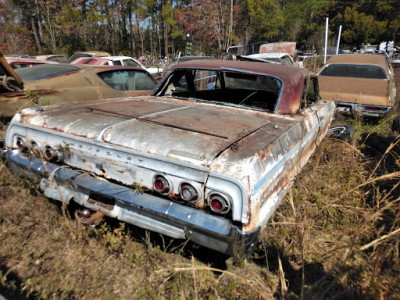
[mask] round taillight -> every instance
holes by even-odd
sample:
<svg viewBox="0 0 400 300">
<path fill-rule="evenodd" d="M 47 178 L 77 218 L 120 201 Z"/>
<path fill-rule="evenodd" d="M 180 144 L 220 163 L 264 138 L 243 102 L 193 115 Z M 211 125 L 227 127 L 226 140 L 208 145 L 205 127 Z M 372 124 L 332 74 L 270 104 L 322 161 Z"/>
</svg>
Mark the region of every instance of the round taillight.
<svg viewBox="0 0 400 300">
<path fill-rule="evenodd" d="M 18 149 L 18 150 L 22 152 L 27 150 L 28 149 L 27 145 L 25 141 L 22 137 L 18 137 L 16 141 L 16 145 Z"/>
<path fill-rule="evenodd" d="M 51 147 L 47 146 L 49 147 L 46 147 L 44 155 L 46 159 L 46 160 L 50 161 L 55 160 L 59 159 L 58 158 L 56 150 Z"/>
<path fill-rule="evenodd" d="M 213 212 L 221 214 L 225 214 L 229 212 L 231 208 L 230 202 L 224 195 L 217 193 L 210 193 L 207 200 L 210 208 Z"/>
<path fill-rule="evenodd" d="M 40 149 L 40 147 L 38 143 L 34 141 L 31 141 L 31 149 L 32 147 L 31 152 L 35 155 L 39 155 Z"/>
<path fill-rule="evenodd" d="M 155 175 L 153 182 L 153 186 L 154 190 L 161 194 L 166 195 L 170 194 L 172 190 L 172 184 L 162 175 L 157 175 L 156 177 Z"/>
<path fill-rule="evenodd" d="M 196 202 L 199 200 L 200 196 L 200 194 L 198 190 L 192 185 L 188 183 L 182 183 L 179 188 L 179 192 L 181 199 L 182 199 L 189 202 Z"/>
</svg>

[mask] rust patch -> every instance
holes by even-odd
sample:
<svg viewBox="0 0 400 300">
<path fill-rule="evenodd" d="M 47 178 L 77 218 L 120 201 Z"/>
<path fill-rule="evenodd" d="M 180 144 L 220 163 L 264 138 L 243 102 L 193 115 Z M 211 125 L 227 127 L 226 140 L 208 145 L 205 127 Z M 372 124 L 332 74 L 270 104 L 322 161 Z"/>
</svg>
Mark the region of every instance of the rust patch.
<svg viewBox="0 0 400 300">
<path fill-rule="evenodd" d="M 296 42 L 277 42 L 273 43 L 270 43 L 261 45 L 260 48 L 259 52 L 262 53 L 275 53 L 279 52 L 283 53 L 287 53 L 293 58 L 295 57 L 296 51 Z"/>
</svg>

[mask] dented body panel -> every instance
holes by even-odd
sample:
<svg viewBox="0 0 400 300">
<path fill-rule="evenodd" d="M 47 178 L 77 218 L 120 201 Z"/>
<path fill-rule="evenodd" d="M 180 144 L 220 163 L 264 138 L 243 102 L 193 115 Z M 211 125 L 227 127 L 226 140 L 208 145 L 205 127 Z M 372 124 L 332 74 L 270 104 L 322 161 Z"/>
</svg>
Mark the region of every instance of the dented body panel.
<svg viewBox="0 0 400 300">
<path fill-rule="evenodd" d="M 334 104 L 317 98 L 302 106 L 302 95 L 307 79 L 303 71 L 277 66 L 262 68 L 266 64 L 210 61 L 185 63 L 172 68 L 150 96 L 113 99 L 96 102 L 44 107 L 40 110 L 28 109 L 15 116 L 8 129 L 3 157 L 12 171 L 40 179 L 43 191 L 48 196 L 68 203 L 72 201 L 91 209 L 145 228 L 177 238 L 190 239 L 196 243 L 233 256 L 241 257 L 250 255 L 260 230 L 264 228 L 296 177 L 326 133 L 334 111 Z M 45 155 L 50 146 L 58 153 L 58 161 L 43 162 L 40 158 L 30 158 L 15 149 L 22 143 L 29 144 Z M 232 95 L 229 89 L 238 79 L 256 83 L 262 82 L 272 87 L 271 91 L 266 91 L 264 85 L 257 91 L 239 88 Z M 246 102 L 249 97 L 271 95 L 272 91 L 277 98 L 269 110 L 257 102 L 251 104 Z M 196 86 L 193 96 L 203 96 L 203 99 L 182 96 L 190 85 Z M 155 183 L 161 176 L 169 189 L 165 194 Z M 196 201 L 186 200 L 186 194 L 195 190 Z M 80 184 L 81 176 L 88 179 L 90 184 Z M 183 84 L 183 79 L 191 76 L 194 81 Z M 208 80 L 203 91 L 200 83 L 203 79 Z M 238 102 L 235 96 L 246 97 Z M 72 175 L 65 176 L 57 173 L 64 172 Z M 292 114 L 279 114 L 281 110 Z"/>
</svg>

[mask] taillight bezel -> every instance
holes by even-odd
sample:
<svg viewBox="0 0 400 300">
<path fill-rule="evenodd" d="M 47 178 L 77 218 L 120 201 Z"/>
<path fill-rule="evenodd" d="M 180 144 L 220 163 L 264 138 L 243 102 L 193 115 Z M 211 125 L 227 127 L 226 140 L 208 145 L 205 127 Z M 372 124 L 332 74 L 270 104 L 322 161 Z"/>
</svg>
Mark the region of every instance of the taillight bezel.
<svg viewBox="0 0 400 300">
<path fill-rule="evenodd" d="M 15 142 L 15 144 L 17 148 L 19 151 L 24 153 L 29 152 L 29 148 L 28 144 L 25 139 L 25 138 L 21 136 L 17 136 Z"/>
<path fill-rule="evenodd" d="M 178 190 L 180 199 L 188 203 L 195 204 L 201 200 L 202 196 L 202 194 L 200 188 L 196 185 L 192 183 L 187 181 L 180 182 Z M 195 192 L 195 195 L 194 195 L 188 199 L 188 198 L 183 197 L 183 193 L 185 193 L 185 191 L 189 191 L 191 193 Z"/>
<path fill-rule="evenodd" d="M 225 215 L 229 213 L 232 209 L 230 198 L 226 195 L 219 192 L 213 192 L 215 191 L 211 192 L 207 195 L 207 204 L 211 211 L 218 214 L 223 215 Z M 215 209 L 215 206 L 211 203 L 214 201 L 219 201 L 217 202 L 221 204 L 221 209 L 219 210 Z"/>
<path fill-rule="evenodd" d="M 153 190 L 162 195 L 170 195 L 173 191 L 173 186 L 172 182 L 166 175 L 157 173 L 159 174 L 155 174 L 153 178 Z M 156 183 L 157 181 L 161 181 L 163 184 L 167 186 L 162 190 L 158 190 L 156 187 Z"/>
<path fill-rule="evenodd" d="M 46 160 L 50 162 L 58 162 L 62 160 L 62 156 L 60 152 L 56 149 L 50 145 L 46 145 L 43 150 L 43 155 Z M 50 156 L 47 154 L 51 154 Z"/>
</svg>

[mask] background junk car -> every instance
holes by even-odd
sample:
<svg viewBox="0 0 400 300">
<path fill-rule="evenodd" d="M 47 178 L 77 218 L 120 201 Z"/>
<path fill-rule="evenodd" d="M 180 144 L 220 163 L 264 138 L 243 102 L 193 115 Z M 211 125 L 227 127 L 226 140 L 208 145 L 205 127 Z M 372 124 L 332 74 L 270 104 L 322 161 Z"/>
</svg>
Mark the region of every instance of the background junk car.
<svg viewBox="0 0 400 300">
<path fill-rule="evenodd" d="M 161 73 L 164 69 L 157 67 L 151 67 L 147 68 L 137 60 L 131 57 L 127 56 L 111 56 L 107 57 L 82 57 L 78 58 L 71 62 L 71 64 L 78 64 L 101 65 L 110 65 L 131 66 L 140 67 L 144 69 L 153 75 Z"/>
<path fill-rule="evenodd" d="M 394 107 L 396 98 L 396 90 L 393 70 L 390 64 L 387 60 L 386 56 L 374 54 L 342 54 L 331 57 L 321 69 L 319 73 L 320 94 L 324 100 L 335 100 L 339 111 L 349 114 L 357 114 L 359 110 L 362 115 L 373 117 L 383 117 Z"/>
<path fill-rule="evenodd" d="M 30 67 L 43 64 L 55 64 L 58 62 L 53 61 L 40 59 L 34 58 L 21 58 L 9 57 L 5 57 L 7 61 L 11 66 L 14 70 L 15 69 Z"/>
<path fill-rule="evenodd" d="M 68 203 L 73 201 L 93 211 L 178 239 L 188 239 L 198 244 L 238 258 L 243 258 L 251 254 L 259 233 L 276 209 L 295 178 L 325 135 L 334 112 L 334 102 L 319 99 L 317 77 L 309 77 L 304 69 L 271 64 L 233 61 L 203 60 L 176 64 L 161 81 L 149 96 L 115 99 L 23 110 L 14 117 L 7 130 L 6 143 L 2 156 L 8 167 L 16 174 L 40 179 L 40 186 L 46 196 Z"/>
<path fill-rule="evenodd" d="M 48 105 L 82 101 L 86 101 L 117 97 L 149 95 L 157 83 L 147 71 L 139 67 L 109 66 L 96 66 L 61 64 L 44 64 L 28 68 L 13 70 L 3 68 L 0 92 L 0 118 L 6 118 L 11 117 L 21 108 L 40 105 Z"/>
</svg>

